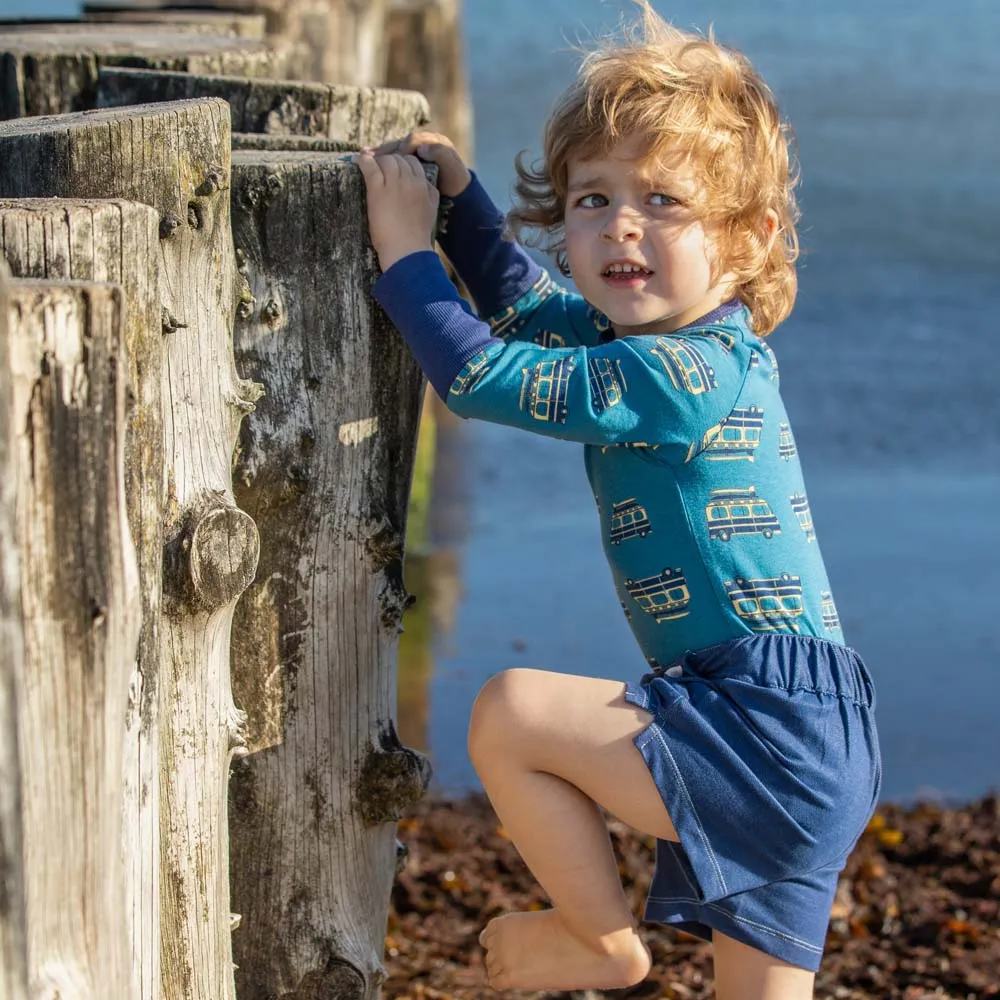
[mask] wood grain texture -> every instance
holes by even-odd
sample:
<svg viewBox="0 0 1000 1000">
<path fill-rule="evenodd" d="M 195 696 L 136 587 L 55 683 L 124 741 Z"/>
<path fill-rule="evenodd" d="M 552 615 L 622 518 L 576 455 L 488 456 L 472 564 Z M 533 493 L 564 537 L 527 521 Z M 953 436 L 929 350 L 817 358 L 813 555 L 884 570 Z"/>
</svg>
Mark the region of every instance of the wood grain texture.
<svg viewBox="0 0 1000 1000">
<path fill-rule="evenodd" d="M 212 7 L 217 10 L 263 12 L 267 18 L 267 39 L 288 56 L 288 77 L 332 83 L 348 82 L 365 86 L 377 86 L 384 81 L 384 50 L 385 0 L 213 0 Z M 206 0 L 171 0 L 169 6 L 175 9 L 204 7 Z"/>
<path fill-rule="evenodd" d="M 162 408 L 163 342 L 159 285 L 159 214 L 147 205 L 119 200 L 29 199 L 0 200 L 0 256 L 5 256 L 16 277 L 112 282 L 122 285 L 125 361 L 128 376 L 125 451 L 125 490 L 128 520 L 138 565 L 142 623 L 131 677 L 124 738 L 123 844 L 132 972 L 143 998 L 153 997 L 159 988 L 159 873 L 158 692 L 163 533 L 163 423 Z"/>
<path fill-rule="evenodd" d="M 266 20 L 262 14 L 204 9 L 179 10 L 144 8 L 124 4 L 91 2 L 83 4 L 83 17 L 84 21 L 139 24 L 158 24 L 170 31 L 217 34 L 263 41 L 266 29 Z"/>
<path fill-rule="evenodd" d="M 24 675 L 24 631 L 20 598 L 20 579 L 15 510 L 15 455 L 11 390 L 12 376 L 9 343 L 7 287 L 9 275 L 0 254 L 0 427 L 0 996 L 8 1000 L 27 1000 L 27 976 L 26 923 L 22 858 L 21 771 L 18 737 L 17 705 Z"/>
<path fill-rule="evenodd" d="M 141 25 L 83 24 L 61 28 L 24 27 L 0 33 L 0 120 L 21 117 L 60 114 L 95 108 L 99 67 L 119 64 L 205 74 L 228 74 L 249 77 L 283 75 L 283 57 L 265 42 L 207 34 L 199 35 L 144 29 Z"/>
<path fill-rule="evenodd" d="M 226 1000 L 233 997 L 227 857 L 226 787 L 230 758 L 241 743 L 241 718 L 232 701 L 229 668 L 229 642 L 234 599 L 213 607 L 189 600 L 191 577 L 190 541 L 202 520 L 233 507 L 231 459 L 241 420 L 252 408 L 258 389 L 237 376 L 232 351 L 232 324 L 238 296 L 229 204 L 230 142 L 229 108 L 222 100 L 204 100 L 0 123 L 0 196 L 118 197 L 153 206 L 159 215 L 160 295 L 166 336 L 164 371 L 164 573 L 160 652 L 161 908 L 163 994 L 173 1000 Z M 236 542 L 249 547 L 253 533 L 245 530 Z"/>
<path fill-rule="evenodd" d="M 389 137 L 400 136 L 429 120 L 429 108 L 423 95 L 413 91 L 275 80 L 252 79 L 116 67 L 101 69 L 98 85 L 97 102 L 102 108 L 209 97 L 222 98 L 230 104 L 232 132 L 315 136 L 344 141 L 355 146 L 379 143 Z"/>
<path fill-rule="evenodd" d="M 137 999 L 129 971 L 123 868 L 121 861 L 124 717 L 140 622 L 137 566 L 127 523 L 124 483 L 125 407 L 121 289 L 113 284 L 26 282 L 11 286 L 12 409 L 15 432 L 15 479 L 21 599 L 25 632 L 25 673 L 18 728 L 23 774 L 24 859 L 30 992 L 34 1000 L 95 1000 L 110 996 Z"/>
<path fill-rule="evenodd" d="M 233 337 L 243 374 L 264 384 L 266 393 L 242 429 L 234 472 L 237 499 L 261 527 L 262 549 L 256 580 L 239 602 L 233 628 L 233 673 L 238 702 L 247 710 L 251 755 L 234 762 L 230 809 L 232 906 L 242 919 L 234 938 L 239 1000 L 378 997 L 389 894 L 396 864 L 394 820 L 422 792 L 430 773 L 425 758 L 400 746 L 395 736 L 396 654 L 400 619 L 409 599 L 402 582 L 403 534 L 423 382 L 409 351 L 369 295 L 378 268 L 366 231 L 361 173 L 333 153 L 244 151 L 233 153 L 233 226 L 249 296 Z"/>
</svg>

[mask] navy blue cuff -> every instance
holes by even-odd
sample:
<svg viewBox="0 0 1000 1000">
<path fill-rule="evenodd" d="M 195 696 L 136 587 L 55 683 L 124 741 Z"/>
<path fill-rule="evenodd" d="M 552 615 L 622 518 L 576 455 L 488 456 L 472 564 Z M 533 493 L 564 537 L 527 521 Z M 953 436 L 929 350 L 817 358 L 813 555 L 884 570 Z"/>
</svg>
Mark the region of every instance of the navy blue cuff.
<svg viewBox="0 0 1000 1000">
<path fill-rule="evenodd" d="M 467 361 L 493 342 L 488 325 L 475 317 L 448 277 L 436 253 L 429 250 L 409 254 L 396 262 L 373 284 L 372 293 L 409 345 L 418 363 L 442 399 L 446 400 L 451 384 Z"/>
<path fill-rule="evenodd" d="M 443 227 L 438 233 L 438 241 L 475 301 L 480 316 L 488 318 L 501 312 L 525 294 L 542 276 L 542 270 L 519 245 L 503 238 L 504 218 L 473 172 L 471 182 L 462 193 L 452 199 L 442 199 Z"/>
</svg>

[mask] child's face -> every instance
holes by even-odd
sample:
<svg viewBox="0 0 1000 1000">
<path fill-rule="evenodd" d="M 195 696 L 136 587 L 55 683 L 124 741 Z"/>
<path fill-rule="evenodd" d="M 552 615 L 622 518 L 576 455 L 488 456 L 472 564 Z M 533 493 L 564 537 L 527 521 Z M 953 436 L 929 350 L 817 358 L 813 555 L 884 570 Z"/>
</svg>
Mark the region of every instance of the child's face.
<svg viewBox="0 0 1000 1000">
<path fill-rule="evenodd" d="M 669 170 L 644 163 L 638 141 L 631 139 L 622 141 L 607 157 L 569 161 L 565 222 L 566 255 L 573 279 L 585 299 L 608 316 L 619 335 L 671 332 L 699 318 L 733 296 L 733 282 L 726 274 L 712 280 L 713 245 L 690 207 L 696 181 L 687 166 Z M 625 271 L 619 265 L 628 263 L 642 269 Z"/>
</svg>

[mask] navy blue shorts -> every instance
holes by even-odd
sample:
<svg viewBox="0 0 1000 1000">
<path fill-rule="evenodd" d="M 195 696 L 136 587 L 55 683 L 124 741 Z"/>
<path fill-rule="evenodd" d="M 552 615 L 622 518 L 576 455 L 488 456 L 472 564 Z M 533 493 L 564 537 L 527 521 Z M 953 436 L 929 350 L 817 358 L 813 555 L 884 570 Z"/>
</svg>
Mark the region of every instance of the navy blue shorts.
<svg viewBox="0 0 1000 1000">
<path fill-rule="evenodd" d="M 713 929 L 792 964 L 815 971 L 820 963 L 839 872 L 874 811 L 881 786 L 881 763 L 874 717 L 875 689 L 861 658 L 849 647 L 814 637 L 774 634 L 748 636 L 686 654 L 682 661 L 626 684 L 625 699 L 653 714 L 654 720 L 633 741 L 646 760 L 681 842 L 657 841 L 655 871 L 645 908 L 645 920 L 672 924 L 710 941 Z"/>
</svg>

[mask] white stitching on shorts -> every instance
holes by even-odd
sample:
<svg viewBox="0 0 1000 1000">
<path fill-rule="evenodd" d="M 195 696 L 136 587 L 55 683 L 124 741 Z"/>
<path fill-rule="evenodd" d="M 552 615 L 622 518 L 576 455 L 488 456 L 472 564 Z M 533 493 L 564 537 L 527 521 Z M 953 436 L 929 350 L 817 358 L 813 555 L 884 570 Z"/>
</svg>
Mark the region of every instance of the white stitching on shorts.
<svg viewBox="0 0 1000 1000">
<path fill-rule="evenodd" d="M 674 770 L 678 783 L 686 798 L 697 826 L 698 832 L 703 842 L 706 851 L 711 861 L 723 891 L 722 895 L 728 895 L 728 890 L 719 864 L 710 844 L 690 795 L 674 757 L 658 726 L 652 729 L 655 736 L 661 743 Z"/>
<path fill-rule="evenodd" d="M 771 934 L 785 939 L 805 949 L 820 954 L 823 949 L 793 936 L 753 920 L 734 914 L 715 904 L 706 904 L 712 908 L 739 922 L 747 924 Z"/>
<path fill-rule="evenodd" d="M 702 903 L 699 899 L 683 897 L 664 897 L 649 895 L 648 900 L 657 902 L 670 903 L 688 903 L 708 907 L 721 913 L 730 919 L 744 923 L 776 936 L 783 938 L 807 950 L 817 953 L 822 953 L 823 949 L 784 932 L 747 918 L 739 916 L 715 903 Z"/>
<path fill-rule="evenodd" d="M 637 688 L 630 685 L 626 685 L 626 695 L 631 693 L 632 695 L 639 694 L 642 698 L 642 702 L 640 706 L 643 710 L 648 710 L 650 702 L 649 694 L 647 689 L 640 687 Z"/>
</svg>

